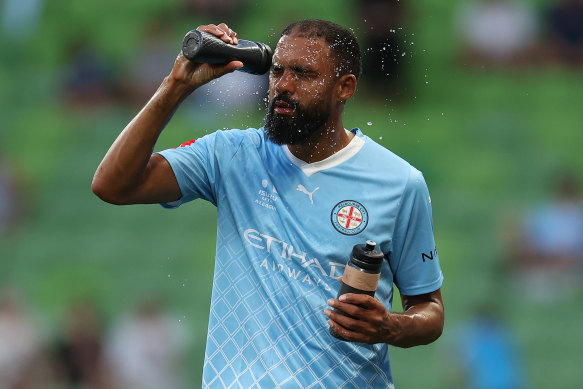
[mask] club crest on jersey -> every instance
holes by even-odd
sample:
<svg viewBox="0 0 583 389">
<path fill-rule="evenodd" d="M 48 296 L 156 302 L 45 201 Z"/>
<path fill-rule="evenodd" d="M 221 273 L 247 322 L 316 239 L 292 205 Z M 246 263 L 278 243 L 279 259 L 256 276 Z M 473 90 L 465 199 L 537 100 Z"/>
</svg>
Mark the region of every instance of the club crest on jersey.
<svg viewBox="0 0 583 389">
<path fill-rule="evenodd" d="M 351 200 L 344 200 L 335 205 L 331 214 L 331 222 L 335 229 L 341 233 L 347 235 L 355 235 L 363 231 L 366 227 L 368 223 L 368 213 L 364 206 L 358 202 Z"/>
</svg>

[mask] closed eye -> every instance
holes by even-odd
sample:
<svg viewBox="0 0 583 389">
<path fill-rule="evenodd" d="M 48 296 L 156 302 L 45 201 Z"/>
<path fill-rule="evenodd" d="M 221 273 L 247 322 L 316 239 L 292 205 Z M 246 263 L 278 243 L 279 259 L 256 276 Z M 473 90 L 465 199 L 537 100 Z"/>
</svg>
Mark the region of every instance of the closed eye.
<svg viewBox="0 0 583 389">
<path fill-rule="evenodd" d="M 292 66 L 292 68 L 291 68 L 293 72 L 300 76 L 316 76 L 317 74 L 317 72 L 313 71 L 310 69 L 304 67 L 298 66 Z"/>
<path fill-rule="evenodd" d="M 273 64 L 271 69 L 271 73 L 274 74 L 278 75 L 282 74 L 284 70 L 282 66 L 281 65 Z"/>
</svg>

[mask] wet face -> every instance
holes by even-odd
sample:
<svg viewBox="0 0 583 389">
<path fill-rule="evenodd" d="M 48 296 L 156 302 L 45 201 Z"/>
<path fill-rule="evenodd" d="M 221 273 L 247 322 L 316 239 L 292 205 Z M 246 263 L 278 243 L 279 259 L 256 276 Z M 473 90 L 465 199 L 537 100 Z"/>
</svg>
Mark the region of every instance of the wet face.
<svg viewBox="0 0 583 389">
<path fill-rule="evenodd" d="M 283 36 L 278 43 L 273 58 L 273 65 L 269 77 L 269 104 L 264 126 L 268 139 L 277 144 L 285 144 L 296 145 L 304 143 L 309 140 L 311 136 L 323 129 L 331 116 L 333 104 L 333 96 L 332 91 L 335 79 L 333 68 L 333 62 L 330 57 L 330 50 L 324 39 L 300 37 L 293 35 Z"/>
</svg>

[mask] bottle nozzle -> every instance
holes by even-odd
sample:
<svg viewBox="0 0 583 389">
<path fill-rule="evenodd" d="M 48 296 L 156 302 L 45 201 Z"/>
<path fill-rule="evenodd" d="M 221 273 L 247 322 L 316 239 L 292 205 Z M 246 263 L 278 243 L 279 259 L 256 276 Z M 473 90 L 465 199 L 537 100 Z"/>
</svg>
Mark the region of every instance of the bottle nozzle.
<svg viewBox="0 0 583 389">
<path fill-rule="evenodd" d="M 376 244 L 377 243 L 371 240 L 367 240 L 365 250 L 368 251 L 373 251 L 375 248 Z"/>
</svg>

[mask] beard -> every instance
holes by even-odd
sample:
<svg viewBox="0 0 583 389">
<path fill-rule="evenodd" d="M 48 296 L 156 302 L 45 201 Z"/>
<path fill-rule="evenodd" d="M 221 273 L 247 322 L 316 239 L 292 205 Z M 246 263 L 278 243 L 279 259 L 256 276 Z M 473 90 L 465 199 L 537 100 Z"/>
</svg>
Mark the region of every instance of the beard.
<svg viewBox="0 0 583 389">
<path fill-rule="evenodd" d="M 276 144 L 281 145 L 287 144 L 292 145 L 298 145 L 306 142 L 317 132 L 323 129 L 331 114 L 330 109 L 322 104 L 315 103 L 307 108 L 301 108 L 298 102 L 294 101 L 286 94 L 282 94 L 274 97 L 269 103 L 267 113 L 264 120 L 264 128 L 267 139 Z M 275 102 L 277 100 L 285 102 L 294 108 L 295 116 L 278 114 L 274 113 L 275 107 Z"/>
</svg>

